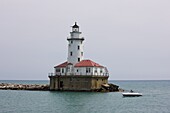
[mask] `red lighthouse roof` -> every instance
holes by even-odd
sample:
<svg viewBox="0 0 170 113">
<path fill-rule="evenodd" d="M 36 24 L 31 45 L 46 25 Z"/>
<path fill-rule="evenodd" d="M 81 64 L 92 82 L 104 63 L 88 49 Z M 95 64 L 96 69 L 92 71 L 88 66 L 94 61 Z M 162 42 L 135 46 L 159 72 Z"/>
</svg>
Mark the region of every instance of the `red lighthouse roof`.
<svg viewBox="0 0 170 113">
<path fill-rule="evenodd" d="M 66 67 L 68 65 L 67 61 L 65 62 L 54 67 L 54 68 L 61 67 Z"/>
<path fill-rule="evenodd" d="M 99 64 L 94 62 L 90 60 L 83 60 L 78 63 L 74 65 L 76 66 L 74 67 L 104 67 L 100 65 Z"/>
<path fill-rule="evenodd" d="M 93 60 L 83 60 L 81 61 L 77 63 L 76 63 L 74 67 L 105 67 L 101 65 L 92 61 Z M 61 68 L 65 67 L 70 64 L 72 65 L 73 64 L 69 63 L 67 61 L 65 62 L 60 64 L 54 67 L 55 68 Z"/>
</svg>

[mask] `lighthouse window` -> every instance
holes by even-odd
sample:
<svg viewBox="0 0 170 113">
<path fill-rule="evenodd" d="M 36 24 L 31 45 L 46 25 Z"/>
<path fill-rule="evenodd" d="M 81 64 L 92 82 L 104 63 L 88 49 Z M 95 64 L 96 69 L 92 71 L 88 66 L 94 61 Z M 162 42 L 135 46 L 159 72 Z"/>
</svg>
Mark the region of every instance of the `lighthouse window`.
<svg viewBox="0 0 170 113">
<path fill-rule="evenodd" d="M 78 46 L 78 51 L 80 48 L 80 46 Z"/>
<path fill-rule="evenodd" d="M 71 45 L 73 42 L 74 41 L 71 41 Z"/>
<path fill-rule="evenodd" d="M 83 56 L 83 52 L 81 52 L 81 56 Z"/>
<path fill-rule="evenodd" d="M 78 62 L 80 62 L 80 58 L 78 58 Z"/>
<path fill-rule="evenodd" d="M 70 56 L 74 55 L 73 54 L 73 52 L 70 52 Z"/>
<path fill-rule="evenodd" d="M 73 31 L 78 31 L 78 29 L 76 28 L 74 28 Z"/>
</svg>

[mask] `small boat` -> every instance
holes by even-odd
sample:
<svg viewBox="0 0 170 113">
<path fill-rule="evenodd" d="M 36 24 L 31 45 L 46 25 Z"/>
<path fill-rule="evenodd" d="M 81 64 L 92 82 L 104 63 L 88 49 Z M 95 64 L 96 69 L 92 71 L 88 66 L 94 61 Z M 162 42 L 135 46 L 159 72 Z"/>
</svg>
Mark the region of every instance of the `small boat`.
<svg viewBox="0 0 170 113">
<path fill-rule="evenodd" d="M 125 97 L 137 97 L 142 96 L 142 93 L 139 93 L 135 92 L 137 93 L 133 92 L 126 92 L 121 94 Z"/>
</svg>

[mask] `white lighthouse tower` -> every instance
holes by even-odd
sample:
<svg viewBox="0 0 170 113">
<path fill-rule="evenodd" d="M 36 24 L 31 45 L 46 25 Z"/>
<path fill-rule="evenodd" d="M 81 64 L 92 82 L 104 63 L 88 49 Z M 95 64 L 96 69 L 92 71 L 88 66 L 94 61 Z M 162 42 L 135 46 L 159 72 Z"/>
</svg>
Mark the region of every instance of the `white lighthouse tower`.
<svg viewBox="0 0 170 113">
<path fill-rule="evenodd" d="M 72 26 L 72 32 L 70 32 L 70 37 L 66 40 L 68 40 L 68 55 L 67 62 L 72 64 L 73 66 L 77 63 L 83 60 L 83 54 L 84 56 L 83 49 L 83 43 L 84 39 L 85 38 L 81 37 L 81 32 L 79 31 L 79 27 L 75 21 L 75 25 Z"/>
</svg>

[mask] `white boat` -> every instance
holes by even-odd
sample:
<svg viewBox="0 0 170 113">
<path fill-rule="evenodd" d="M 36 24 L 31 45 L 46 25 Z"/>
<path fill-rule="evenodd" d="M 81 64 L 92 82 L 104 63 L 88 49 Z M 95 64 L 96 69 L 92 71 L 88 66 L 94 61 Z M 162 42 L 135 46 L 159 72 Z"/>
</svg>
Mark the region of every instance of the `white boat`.
<svg viewBox="0 0 170 113">
<path fill-rule="evenodd" d="M 126 92 L 121 94 L 125 97 L 135 97 L 142 96 L 142 93 L 139 93 L 135 92 L 137 93 L 133 92 Z"/>
</svg>

